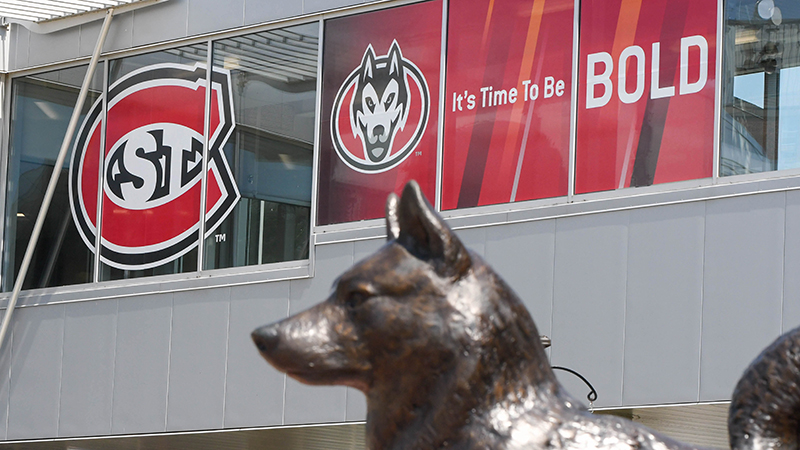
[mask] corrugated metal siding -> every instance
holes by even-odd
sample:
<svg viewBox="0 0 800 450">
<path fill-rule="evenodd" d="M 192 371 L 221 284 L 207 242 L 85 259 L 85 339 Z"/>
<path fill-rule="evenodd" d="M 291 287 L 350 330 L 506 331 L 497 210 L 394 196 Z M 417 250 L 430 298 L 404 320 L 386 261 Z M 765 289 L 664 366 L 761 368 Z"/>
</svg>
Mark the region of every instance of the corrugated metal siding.
<svg viewBox="0 0 800 450">
<path fill-rule="evenodd" d="M 679 441 L 703 447 L 724 448 L 729 448 L 727 425 L 727 419 L 729 404 L 718 404 L 673 406 L 599 411 L 598 414 L 610 414 L 630 419 Z"/>
<path fill-rule="evenodd" d="M 361 450 L 365 448 L 364 432 L 365 428 L 363 424 L 346 424 L 348 425 L 312 426 L 289 428 L 196 433 L 149 436 L 133 436 L 97 439 L 85 439 L 37 442 L 20 442 L 0 445 L 0 448 L 11 450 L 154 450 L 181 449 L 204 450 L 301 450 Z"/>
</svg>

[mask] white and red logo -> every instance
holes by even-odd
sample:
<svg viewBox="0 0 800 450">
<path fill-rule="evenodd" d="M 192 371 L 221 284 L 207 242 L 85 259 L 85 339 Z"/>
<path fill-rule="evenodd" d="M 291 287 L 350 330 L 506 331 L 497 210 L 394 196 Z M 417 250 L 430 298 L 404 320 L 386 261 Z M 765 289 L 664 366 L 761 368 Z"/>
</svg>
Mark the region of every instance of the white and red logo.
<svg viewBox="0 0 800 450">
<path fill-rule="evenodd" d="M 138 69 L 117 81 L 108 89 L 105 149 L 100 168 L 103 101 L 102 97 L 92 106 L 78 133 L 71 160 L 69 189 L 72 215 L 82 238 L 90 249 L 94 249 L 97 230 L 97 202 L 102 201 L 100 260 L 112 267 L 129 270 L 152 268 L 178 258 L 197 246 L 201 201 L 207 71 L 205 65 L 158 64 Z M 222 149 L 235 126 L 233 113 L 230 74 L 226 69 L 213 68 L 209 133 L 207 193 L 205 217 L 207 236 L 211 235 L 238 202 L 240 195 Z M 102 180 L 102 196 L 98 195 L 98 180 Z"/>
<path fill-rule="evenodd" d="M 347 166 L 361 173 L 380 173 L 396 167 L 412 153 L 423 135 L 428 119 L 430 107 L 429 89 L 423 74 L 414 63 L 403 57 L 398 41 L 393 41 L 389 52 L 382 56 L 376 56 L 372 45 L 368 45 L 359 67 L 350 74 L 338 90 L 332 109 L 331 127 L 332 139 L 337 155 Z"/>
</svg>

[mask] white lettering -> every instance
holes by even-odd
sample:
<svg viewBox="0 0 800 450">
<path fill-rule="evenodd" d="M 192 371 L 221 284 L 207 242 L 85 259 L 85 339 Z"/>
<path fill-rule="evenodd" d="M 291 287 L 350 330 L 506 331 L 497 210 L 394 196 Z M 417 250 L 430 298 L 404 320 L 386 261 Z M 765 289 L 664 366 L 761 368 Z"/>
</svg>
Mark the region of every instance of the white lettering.
<svg viewBox="0 0 800 450">
<path fill-rule="evenodd" d="M 653 42 L 650 69 L 650 99 L 673 97 L 678 90 L 680 96 L 699 92 L 708 84 L 709 56 L 708 43 L 705 37 L 698 35 L 682 38 L 680 43 L 679 78 L 679 86 L 669 85 L 674 80 L 665 80 L 666 86 L 661 86 L 661 61 L 660 42 Z M 623 49 L 617 62 L 617 95 L 622 103 L 630 104 L 641 100 L 647 81 L 645 68 L 647 55 L 642 47 L 634 45 Z M 586 99 L 586 108 L 590 109 L 604 106 L 610 102 L 614 87 L 611 76 L 615 69 L 613 60 L 610 54 L 606 52 L 589 54 L 587 58 Z M 628 71 L 629 61 L 632 65 L 635 58 L 636 75 L 633 92 L 629 92 L 628 75 L 634 71 Z M 545 80 L 545 97 L 553 96 L 552 78 Z M 697 67 L 696 81 L 689 81 L 690 57 L 692 61 L 692 67 Z M 564 84 L 555 84 L 556 96 L 559 90 L 563 91 Z M 597 68 L 598 64 L 603 64 L 603 69 Z"/>
<path fill-rule="evenodd" d="M 685 37 L 681 39 L 680 69 L 680 95 L 696 93 L 702 90 L 705 86 L 708 76 L 708 44 L 705 38 L 699 35 Z M 699 70 L 699 77 L 696 82 L 690 83 L 688 79 L 689 63 L 689 47 L 698 47 L 700 51 Z"/>
<path fill-rule="evenodd" d="M 645 87 L 644 78 L 645 57 L 644 50 L 640 47 L 635 45 L 625 48 L 619 56 L 618 77 L 618 94 L 621 102 L 628 104 L 633 103 L 639 100 L 642 96 Z M 632 93 L 627 92 L 626 79 L 627 81 L 627 61 L 632 57 L 636 57 L 636 87 Z"/>
<path fill-rule="evenodd" d="M 482 87 L 480 90 L 482 94 L 482 103 L 481 107 L 486 107 L 487 105 L 486 101 L 487 97 L 487 92 L 489 92 L 491 88 L 489 87 Z M 489 96 L 489 100 L 491 101 L 491 96 Z"/>
<path fill-rule="evenodd" d="M 549 76 L 545 78 L 544 98 L 549 98 L 553 96 L 555 92 L 555 81 L 554 77 Z"/>
<path fill-rule="evenodd" d="M 587 81 L 586 104 L 586 109 L 601 107 L 607 104 L 610 100 L 612 93 L 613 86 L 610 78 L 613 70 L 613 62 L 610 54 L 605 52 L 589 54 L 587 58 Z M 597 85 L 603 85 L 603 94 L 599 97 L 595 97 L 594 92 Z M 606 68 L 600 75 L 596 71 L 596 64 L 603 63 Z"/>
<path fill-rule="evenodd" d="M 556 84 L 556 95 L 557 97 L 561 97 L 564 93 L 565 86 L 565 82 L 563 80 L 559 80 Z"/>
<path fill-rule="evenodd" d="M 493 92 L 493 104 L 494 106 L 503 105 L 507 103 L 508 99 L 508 95 L 507 91 L 502 89 L 498 89 Z"/>
<path fill-rule="evenodd" d="M 528 101 L 529 99 L 529 92 L 528 87 L 531 83 L 531 80 L 526 80 L 522 81 L 524 96 L 524 101 Z"/>
<path fill-rule="evenodd" d="M 656 99 L 674 96 L 675 92 L 675 86 L 660 87 L 660 43 L 655 41 L 652 45 L 651 77 L 651 99 Z"/>
</svg>

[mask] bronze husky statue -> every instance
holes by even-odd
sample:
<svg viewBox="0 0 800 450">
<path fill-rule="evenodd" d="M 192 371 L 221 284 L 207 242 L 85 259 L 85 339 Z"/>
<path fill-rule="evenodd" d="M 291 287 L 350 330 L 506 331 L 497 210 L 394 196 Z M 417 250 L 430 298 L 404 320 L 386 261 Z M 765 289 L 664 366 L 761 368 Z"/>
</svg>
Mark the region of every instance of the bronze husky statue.
<svg viewBox="0 0 800 450">
<path fill-rule="evenodd" d="M 367 443 L 369 449 L 568 449 L 659 450 L 692 448 L 632 422 L 612 416 L 593 415 L 564 391 L 552 372 L 532 318 L 515 294 L 481 258 L 469 252 L 423 197 L 416 183 L 407 184 L 400 199 L 391 194 L 386 204 L 388 242 L 379 251 L 341 275 L 330 297 L 319 305 L 280 322 L 257 329 L 251 334 L 262 355 L 275 367 L 303 383 L 351 386 L 364 392 L 367 398 Z M 734 394 L 729 421 L 732 447 L 736 449 L 796 448 L 800 413 L 800 339 L 796 330 L 779 339 L 762 354 L 745 373 Z"/>
</svg>

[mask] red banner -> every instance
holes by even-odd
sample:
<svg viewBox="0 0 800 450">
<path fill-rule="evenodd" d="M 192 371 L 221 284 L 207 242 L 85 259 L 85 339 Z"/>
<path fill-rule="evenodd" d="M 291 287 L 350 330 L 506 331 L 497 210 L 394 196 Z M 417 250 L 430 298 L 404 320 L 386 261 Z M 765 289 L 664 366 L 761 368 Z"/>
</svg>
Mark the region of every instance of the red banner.
<svg viewBox="0 0 800 450">
<path fill-rule="evenodd" d="M 586 0 L 581 3 L 580 71 L 575 192 L 582 193 L 708 177 L 712 176 L 713 150 L 717 4 L 715 0 Z"/>
<path fill-rule="evenodd" d="M 320 173 L 318 193 L 318 224 L 322 225 L 383 217 L 387 194 L 399 192 L 411 178 L 417 181 L 428 198 L 434 199 L 437 155 L 438 104 L 441 53 L 442 1 L 436 0 L 417 4 L 329 20 L 325 24 L 323 60 L 322 112 L 320 134 Z"/>
<path fill-rule="evenodd" d="M 572 0 L 509 0 L 498 4 L 493 0 L 462 0 L 451 2 L 449 11 L 442 205 L 442 210 L 567 195 L 568 179 L 571 81 L 574 13 Z"/>
<path fill-rule="evenodd" d="M 156 267 L 184 255 L 198 245 L 202 181 L 206 84 L 206 69 L 202 64 L 190 65 L 166 63 L 147 66 L 127 74 L 109 87 L 104 166 L 100 167 L 102 117 L 103 101 L 97 100 L 78 133 L 70 169 L 70 198 L 73 217 L 83 240 L 90 249 L 94 249 L 97 229 L 98 172 L 102 173 L 101 261 L 113 267 L 125 270 L 138 270 Z M 214 69 L 210 110 L 206 218 L 206 234 L 210 234 L 232 210 L 240 196 L 227 162 L 221 150 L 235 126 L 230 88 L 230 74 L 222 69 Z"/>
</svg>

